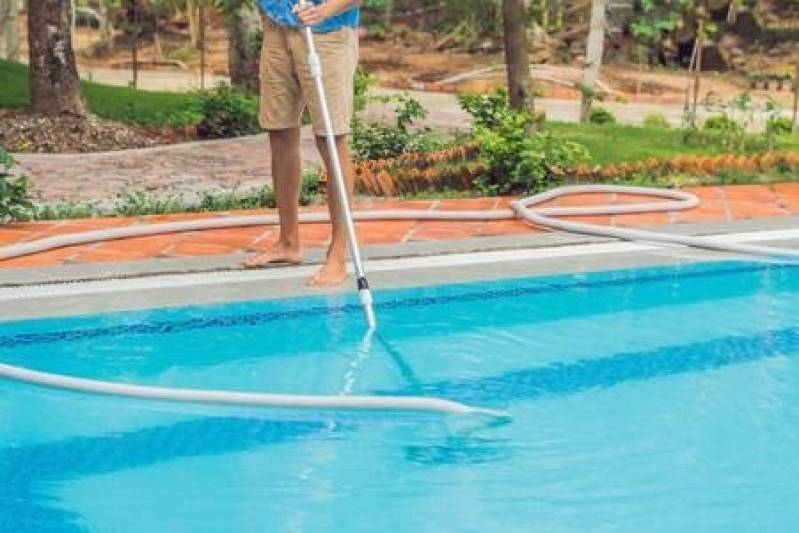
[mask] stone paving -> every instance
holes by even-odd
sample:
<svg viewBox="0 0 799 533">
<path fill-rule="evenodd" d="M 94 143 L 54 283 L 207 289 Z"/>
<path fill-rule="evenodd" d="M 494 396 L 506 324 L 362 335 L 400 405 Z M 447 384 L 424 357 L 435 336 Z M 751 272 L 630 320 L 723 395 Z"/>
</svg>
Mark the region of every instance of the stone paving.
<svg viewBox="0 0 799 533">
<path fill-rule="evenodd" d="M 61 201 L 109 201 L 127 192 L 141 191 L 161 197 L 182 196 L 189 201 L 202 192 L 214 190 L 218 191 L 244 190 L 262 187 L 271 180 L 270 157 L 266 134 L 239 138 L 180 144 L 133 150 L 87 154 L 14 154 L 19 164 L 15 170 L 31 178 L 35 195 L 41 201 L 50 203 Z M 318 167 L 318 157 L 312 136 L 308 133 L 302 138 L 303 167 L 308 168 Z"/>
</svg>

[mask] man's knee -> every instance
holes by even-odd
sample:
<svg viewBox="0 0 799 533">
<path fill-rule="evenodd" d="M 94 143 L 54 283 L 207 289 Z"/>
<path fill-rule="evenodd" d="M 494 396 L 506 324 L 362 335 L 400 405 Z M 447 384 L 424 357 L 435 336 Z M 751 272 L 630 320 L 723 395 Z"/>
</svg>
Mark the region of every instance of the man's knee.
<svg viewBox="0 0 799 533">
<path fill-rule="evenodd" d="M 348 141 L 349 135 L 345 134 L 339 135 L 334 135 L 335 145 L 340 150 L 348 148 Z M 327 150 L 327 137 L 316 135 L 315 138 L 317 146 L 320 150 Z"/>
<path fill-rule="evenodd" d="M 289 128 L 287 129 L 269 130 L 268 134 L 270 143 L 273 147 L 278 146 L 282 149 L 291 148 L 293 144 L 299 146 L 299 128 Z"/>
</svg>

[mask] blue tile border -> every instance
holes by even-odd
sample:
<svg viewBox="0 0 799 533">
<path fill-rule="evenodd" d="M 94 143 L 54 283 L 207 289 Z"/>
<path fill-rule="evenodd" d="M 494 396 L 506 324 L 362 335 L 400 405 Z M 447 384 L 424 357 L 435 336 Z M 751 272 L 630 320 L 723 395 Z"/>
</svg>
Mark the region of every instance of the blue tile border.
<svg viewBox="0 0 799 533">
<path fill-rule="evenodd" d="M 313 305 L 300 309 L 230 315 L 215 317 L 133 324 L 106 327 L 80 328 L 37 333 L 23 333 L 0 336 L 0 347 L 5 348 L 86 340 L 121 335 L 171 334 L 203 329 L 259 325 L 304 317 L 343 313 L 361 313 L 361 305 L 353 303 L 339 305 Z M 641 273 L 635 270 L 615 271 L 610 273 L 623 276 L 606 279 L 571 279 L 567 281 L 536 282 L 531 286 L 523 286 L 431 296 L 399 298 L 382 302 L 378 293 L 375 305 L 376 310 L 411 308 L 483 300 L 493 300 L 531 295 L 562 292 L 578 289 L 596 289 L 628 285 L 632 283 L 654 283 L 679 278 L 691 279 L 721 275 L 751 273 L 774 268 L 799 268 L 799 265 L 779 265 L 755 263 L 709 268 L 693 271 Z M 505 280 L 506 284 L 528 282 L 537 278 L 524 278 L 524 280 Z"/>
</svg>

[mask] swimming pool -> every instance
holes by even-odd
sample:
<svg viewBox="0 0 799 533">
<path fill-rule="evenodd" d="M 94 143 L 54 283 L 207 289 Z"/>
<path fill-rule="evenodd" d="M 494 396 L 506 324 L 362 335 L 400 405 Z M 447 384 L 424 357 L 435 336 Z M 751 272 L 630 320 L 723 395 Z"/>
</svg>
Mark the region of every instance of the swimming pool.
<svg viewBox="0 0 799 533">
<path fill-rule="evenodd" d="M 0 323 L 0 361 L 79 376 L 152 385 L 300 393 L 426 394 L 510 411 L 510 424 L 472 418 L 377 414 L 291 413 L 176 405 L 66 393 L 0 380 L 0 531 L 557 531 L 790 530 L 798 522 L 799 426 L 799 268 L 743 262 L 720 262 L 376 291 L 382 342 L 364 346 L 361 310 L 354 298 L 336 295 Z"/>
</svg>

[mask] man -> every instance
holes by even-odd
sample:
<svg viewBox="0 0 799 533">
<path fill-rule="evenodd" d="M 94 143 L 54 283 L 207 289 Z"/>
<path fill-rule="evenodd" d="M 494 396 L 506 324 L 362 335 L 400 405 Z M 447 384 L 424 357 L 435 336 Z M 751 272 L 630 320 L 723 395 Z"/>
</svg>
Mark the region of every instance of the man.
<svg viewBox="0 0 799 533">
<path fill-rule="evenodd" d="M 254 268 L 276 263 L 300 264 L 303 259 L 299 238 L 298 210 L 301 181 L 300 137 L 300 120 L 303 108 L 307 107 L 310 113 L 317 146 L 329 177 L 334 175 L 327 147 L 321 109 L 308 66 L 308 54 L 303 26 L 313 27 L 316 49 L 321 61 L 324 85 L 339 157 L 349 196 L 352 192 L 354 174 L 347 140 L 353 109 L 353 79 L 357 65 L 358 46 L 359 0 L 329 0 L 323 3 L 295 5 L 293 0 L 258 0 L 265 16 L 261 66 L 261 124 L 268 132 L 272 157 L 272 173 L 280 222 L 280 235 L 277 243 L 268 251 L 244 262 L 244 266 Z M 308 283 L 314 286 L 331 286 L 341 284 L 346 278 L 347 242 L 346 227 L 340 216 L 341 209 L 333 178 L 327 181 L 327 198 L 332 224 L 332 237 L 325 263 Z"/>
</svg>

